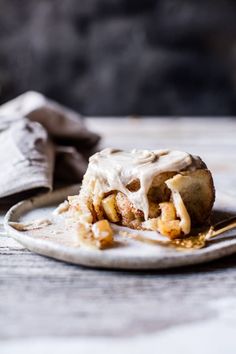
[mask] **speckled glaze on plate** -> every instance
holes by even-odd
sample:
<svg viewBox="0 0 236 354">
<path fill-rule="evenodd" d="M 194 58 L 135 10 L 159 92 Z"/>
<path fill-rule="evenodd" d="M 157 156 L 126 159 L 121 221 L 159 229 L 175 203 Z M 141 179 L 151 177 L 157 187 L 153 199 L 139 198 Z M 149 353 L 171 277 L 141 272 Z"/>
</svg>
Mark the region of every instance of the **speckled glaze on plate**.
<svg viewBox="0 0 236 354">
<path fill-rule="evenodd" d="M 125 238 L 118 235 L 118 231 L 127 229 L 123 227 L 115 227 L 117 242 L 115 247 L 104 250 L 95 250 L 76 246 L 74 239 L 68 230 L 65 230 L 62 216 L 52 217 L 53 224 L 40 229 L 28 231 L 18 231 L 12 227 L 9 223 L 13 222 L 34 220 L 40 218 L 47 218 L 51 219 L 51 213 L 55 207 L 69 195 L 77 194 L 79 190 L 79 184 L 53 192 L 38 196 L 24 201 L 17 204 L 10 209 L 6 215 L 4 224 L 7 232 L 13 238 L 31 251 L 39 254 L 70 263 L 91 267 L 121 269 L 160 269 L 191 265 L 201 263 L 220 258 L 224 256 L 236 253 L 236 230 L 231 230 L 222 236 L 210 241 L 208 246 L 202 249 L 187 251 L 178 251 L 174 249 L 153 245 L 146 244 L 129 238 Z M 218 194 L 213 212 L 213 221 L 219 221 L 225 218 L 236 214 L 236 204 L 234 198 L 227 195 Z M 142 235 L 146 233 L 141 231 Z"/>
</svg>

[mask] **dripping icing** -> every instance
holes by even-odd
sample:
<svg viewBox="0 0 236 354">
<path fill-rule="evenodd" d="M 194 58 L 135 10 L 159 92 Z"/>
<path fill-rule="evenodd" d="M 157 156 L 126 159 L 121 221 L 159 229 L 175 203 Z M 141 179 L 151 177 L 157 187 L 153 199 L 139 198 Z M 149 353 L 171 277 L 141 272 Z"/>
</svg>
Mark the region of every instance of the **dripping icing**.
<svg viewBox="0 0 236 354">
<path fill-rule="evenodd" d="M 90 157 L 88 169 L 84 177 L 84 182 L 94 180 L 98 181 L 99 193 L 101 196 L 105 193 L 115 190 L 119 191 L 125 194 L 133 205 L 144 213 L 145 220 L 148 220 L 149 208 L 149 204 L 147 195 L 153 181 L 154 177 L 164 172 L 168 172 L 193 171 L 197 169 L 206 167 L 200 158 L 187 153 L 179 151 L 161 150 L 155 150 L 151 151 L 147 150 L 140 150 L 134 149 L 130 151 L 126 151 L 108 148 L 97 153 Z M 135 179 L 140 180 L 140 188 L 136 191 L 130 191 L 126 186 Z"/>
</svg>

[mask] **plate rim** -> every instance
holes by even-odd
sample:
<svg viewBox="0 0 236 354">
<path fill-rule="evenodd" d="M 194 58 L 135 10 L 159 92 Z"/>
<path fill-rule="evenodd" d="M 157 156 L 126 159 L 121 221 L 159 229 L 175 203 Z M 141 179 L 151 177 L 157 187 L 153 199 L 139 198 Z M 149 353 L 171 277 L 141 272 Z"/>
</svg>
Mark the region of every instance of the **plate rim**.
<svg viewBox="0 0 236 354">
<path fill-rule="evenodd" d="M 126 254 L 120 255 L 116 258 L 106 250 L 93 250 L 85 248 L 78 248 L 58 244 L 50 240 L 36 239 L 13 228 L 9 223 L 15 220 L 29 211 L 41 206 L 48 206 L 53 203 L 58 203 L 64 199 L 73 192 L 78 193 L 78 189 L 80 188 L 80 184 L 76 184 L 55 191 L 41 194 L 19 202 L 11 207 L 6 214 L 4 220 L 4 227 L 8 235 L 14 239 L 32 252 L 58 260 L 77 265 L 95 268 L 117 269 L 130 270 L 153 270 L 173 268 L 194 265 L 204 263 L 221 258 L 227 255 L 231 255 L 236 252 L 236 239 L 226 240 L 214 245 L 214 249 L 206 248 L 199 250 L 179 252 L 179 251 L 174 252 L 169 255 L 145 256 L 140 255 L 132 257 Z M 232 202 L 236 199 L 230 195 L 223 196 Z M 220 193 L 217 193 L 219 198 Z"/>
</svg>

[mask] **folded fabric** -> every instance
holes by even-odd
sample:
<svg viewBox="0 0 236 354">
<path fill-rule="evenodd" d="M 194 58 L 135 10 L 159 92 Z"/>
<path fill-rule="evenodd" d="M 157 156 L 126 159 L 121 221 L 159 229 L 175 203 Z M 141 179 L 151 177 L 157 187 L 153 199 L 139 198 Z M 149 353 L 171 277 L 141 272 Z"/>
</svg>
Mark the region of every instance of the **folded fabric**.
<svg viewBox="0 0 236 354">
<path fill-rule="evenodd" d="M 32 121 L 35 121 L 41 123 L 53 139 L 58 142 L 65 143 L 69 146 L 72 142 L 79 150 L 83 150 L 85 148 L 90 148 L 97 144 L 99 140 L 99 136 L 87 129 L 81 116 L 81 115 L 47 98 L 43 95 L 37 92 L 29 91 L 6 103 L 0 106 L 0 110 L 1 122 L 7 126 L 13 122 L 24 117 L 26 117 Z"/>
<path fill-rule="evenodd" d="M 81 116 L 77 113 L 47 98 L 41 94 L 36 92 L 28 92 L 0 106 L 0 202 L 6 202 L 32 195 L 40 191 L 45 191 L 52 190 L 54 185 L 68 184 L 79 182 L 83 175 L 87 165 L 87 157 L 93 152 L 95 147 L 99 140 L 99 136 L 87 129 Z"/>
</svg>

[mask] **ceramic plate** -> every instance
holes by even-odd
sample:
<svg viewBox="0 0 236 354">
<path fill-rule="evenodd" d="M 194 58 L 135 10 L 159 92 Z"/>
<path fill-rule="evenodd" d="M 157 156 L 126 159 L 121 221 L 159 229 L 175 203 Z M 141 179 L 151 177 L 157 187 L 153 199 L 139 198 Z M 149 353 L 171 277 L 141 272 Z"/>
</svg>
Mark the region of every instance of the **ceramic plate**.
<svg viewBox="0 0 236 354">
<path fill-rule="evenodd" d="M 158 269 L 175 267 L 201 263 L 220 258 L 227 255 L 233 254 L 236 250 L 236 230 L 231 230 L 222 236 L 210 241 L 207 247 L 196 250 L 188 250 L 181 251 L 156 245 L 151 245 L 134 240 L 130 238 L 119 236 L 118 232 L 127 228 L 114 226 L 116 233 L 116 246 L 112 248 L 104 250 L 95 250 L 76 246 L 75 241 L 69 230 L 64 228 L 64 220 L 63 216 L 52 217 L 52 212 L 60 202 L 61 202 L 69 195 L 77 194 L 79 190 L 79 185 L 77 185 L 50 193 L 38 196 L 24 201 L 17 204 L 10 209 L 5 218 L 5 227 L 9 235 L 28 249 L 36 253 L 67 262 L 90 267 L 125 269 Z M 235 198 L 218 194 L 213 212 L 213 221 L 219 221 L 229 216 L 236 215 L 236 207 Z M 12 222 L 24 222 L 40 218 L 48 218 L 52 220 L 52 224 L 36 230 L 26 231 L 18 231 L 9 225 Z M 141 232 L 143 236 L 146 232 Z"/>
</svg>

